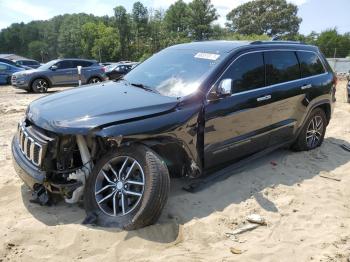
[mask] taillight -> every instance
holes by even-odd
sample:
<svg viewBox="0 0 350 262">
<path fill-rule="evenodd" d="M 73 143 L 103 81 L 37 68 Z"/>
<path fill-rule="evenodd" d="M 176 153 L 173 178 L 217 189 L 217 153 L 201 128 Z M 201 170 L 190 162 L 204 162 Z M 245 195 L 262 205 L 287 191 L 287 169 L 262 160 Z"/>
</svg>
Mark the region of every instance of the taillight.
<svg viewBox="0 0 350 262">
<path fill-rule="evenodd" d="M 334 86 L 335 88 L 338 82 L 338 79 L 336 75 L 337 74 L 334 74 L 333 81 Z"/>
</svg>

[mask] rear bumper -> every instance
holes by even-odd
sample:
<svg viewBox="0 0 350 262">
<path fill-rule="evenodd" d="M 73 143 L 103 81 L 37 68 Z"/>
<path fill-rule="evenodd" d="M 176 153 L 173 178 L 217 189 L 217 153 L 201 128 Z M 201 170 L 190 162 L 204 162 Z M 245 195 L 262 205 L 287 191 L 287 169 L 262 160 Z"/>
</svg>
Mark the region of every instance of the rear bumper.
<svg viewBox="0 0 350 262">
<path fill-rule="evenodd" d="M 16 134 L 13 138 L 12 142 L 12 146 L 13 164 L 15 170 L 19 177 L 23 180 L 26 185 L 32 189 L 33 189 L 34 185 L 37 184 L 43 184 L 46 174 L 45 172 L 40 170 L 30 163 L 23 154 L 19 146 L 17 136 Z"/>
</svg>

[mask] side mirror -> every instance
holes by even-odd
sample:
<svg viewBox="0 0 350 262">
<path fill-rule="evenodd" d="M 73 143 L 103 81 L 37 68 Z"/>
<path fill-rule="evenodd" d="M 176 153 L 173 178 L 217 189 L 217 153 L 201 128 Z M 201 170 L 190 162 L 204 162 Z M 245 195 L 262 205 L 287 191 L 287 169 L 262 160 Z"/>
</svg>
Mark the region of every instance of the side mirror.
<svg viewBox="0 0 350 262">
<path fill-rule="evenodd" d="M 55 65 L 54 65 L 49 68 L 53 71 L 54 71 L 58 69 L 59 68 Z"/>
<path fill-rule="evenodd" d="M 218 85 L 211 89 L 210 93 L 208 95 L 207 99 L 210 101 L 215 101 L 219 99 L 224 97 L 229 96 L 232 94 L 232 79 L 228 79 L 228 78 L 220 81 L 220 82 Z"/>
<path fill-rule="evenodd" d="M 221 80 L 217 88 L 216 89 L 216 93 L 219 97 L 230 96 L 232 93 L 232 79 L 224 79 L 222 80 Z"/>
</svg>

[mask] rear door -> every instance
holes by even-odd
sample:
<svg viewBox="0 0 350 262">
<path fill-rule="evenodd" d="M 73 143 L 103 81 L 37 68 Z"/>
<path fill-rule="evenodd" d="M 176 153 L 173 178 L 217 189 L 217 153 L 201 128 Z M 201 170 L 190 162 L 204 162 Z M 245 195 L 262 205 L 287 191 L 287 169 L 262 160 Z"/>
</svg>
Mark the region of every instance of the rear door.
<svg viewBox="0 0 350 262">
<path fill-rule="evenodd" d="M 270 146 L 276 145 L 282 143 L 287 142 L 293 138 L 300 112 L 300 106 L 303 101 L 303 97 L 300 86 L 302 85 L 299 64 L 295 50 L 284 50 L 272 51 L 264 51 L 264 55 L 266 67 L 266 81 L 271 90 L 274 95 L 270 101 L 273 103 L 272 118 L 273 129 L 271 133 Z"/>
<path fill-rule="evenodd" d="M 7 65 L 1 64 L 0 65 L 0 84 L 6 84 L 8 80 L 9 74 L 9 67 Z"/>
<path fill-rule="evenodd" d="M 93 62 L 81 60 L 74 60 L 73 63 L 73 67 L 72 74 L 73 84 L 78 84 L 79 80 L 78 70 L 77 67 L 80 66 L 82 67 L 82 79 L 83 83 L 85 83 L 89 80 L 86 78 L 92 74 L 88 71 L 90 71 L 93 69 L 89 70 L 89 67 L 93 65 Z"/>
<path fill-rule="evenodd" d="M 50 74 L 51 81 L 52 81 L 54 85 L 63 85 L 72 84 L 72 83 L 73 65 L 71 60 L 62 60 L 55 64 L 57 67 L 58 68 L 54 71 L 51 71 Z"/>
<path fill-rule="evenodd" d="M 207 102 L 205 109 L 204 153 L 204 158 L 205 167 L 209 168 L 219 164 L 238 159 L 264 149 L 268 145 L 269 137 L 269 131 L 271 128 L 271 119 L 272 109 L 270 103 L 272 94 L 268 88 L 265 88 L 265 70 L 263 56 L 263 52 L 252 52 L 241 55 L 233 62 L 218 81 L 229 78 L 233 80 L 232 90 L 233 94 L 231 96 Z"/>
</svg>

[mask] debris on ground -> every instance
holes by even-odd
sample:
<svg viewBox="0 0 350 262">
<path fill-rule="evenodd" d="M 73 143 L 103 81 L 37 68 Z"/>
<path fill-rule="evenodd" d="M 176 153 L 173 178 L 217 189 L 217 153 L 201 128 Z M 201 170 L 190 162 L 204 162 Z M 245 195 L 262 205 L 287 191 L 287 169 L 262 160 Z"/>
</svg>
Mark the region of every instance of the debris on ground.
<svg viewBox="0 0 350 262">
<path fill-rule="evenodd" d="M 243 251 L 237 248 L 231 247 L 230 250 L 232 254 L 242 254 L 243 252 Z"/>
<path fill-rule="evenodd" d="M 332 177 L 325 175 L 320 175 L 320 177 L 332 180 L 340 182 L 342 180 L 339 178 Z"/>
<path fill-rule="evenodd" d="M 249 215 L 248 215 L 246 219 L 247 219 L 247 221 L 252 223 L 262 225 L 266 225 L 266 220 L 264 218 L 257 214 L 251 214 Z"/>
<path fill-rule="evenodd" d="M 245 232 L 250 231 L 260 226 L 260 224 L 254 224 L 248 223 L 250 224 L 247 224 L 231 232 L 226 232 L 225 234 L 228 236 L 233 236 L 244 233 Z"/>
<path fill-rule="evenodd" d="M 350 147 L 344 144 L 340 145 L 340 147 L 346 151 L 350 152 Z"/>
</svg>

